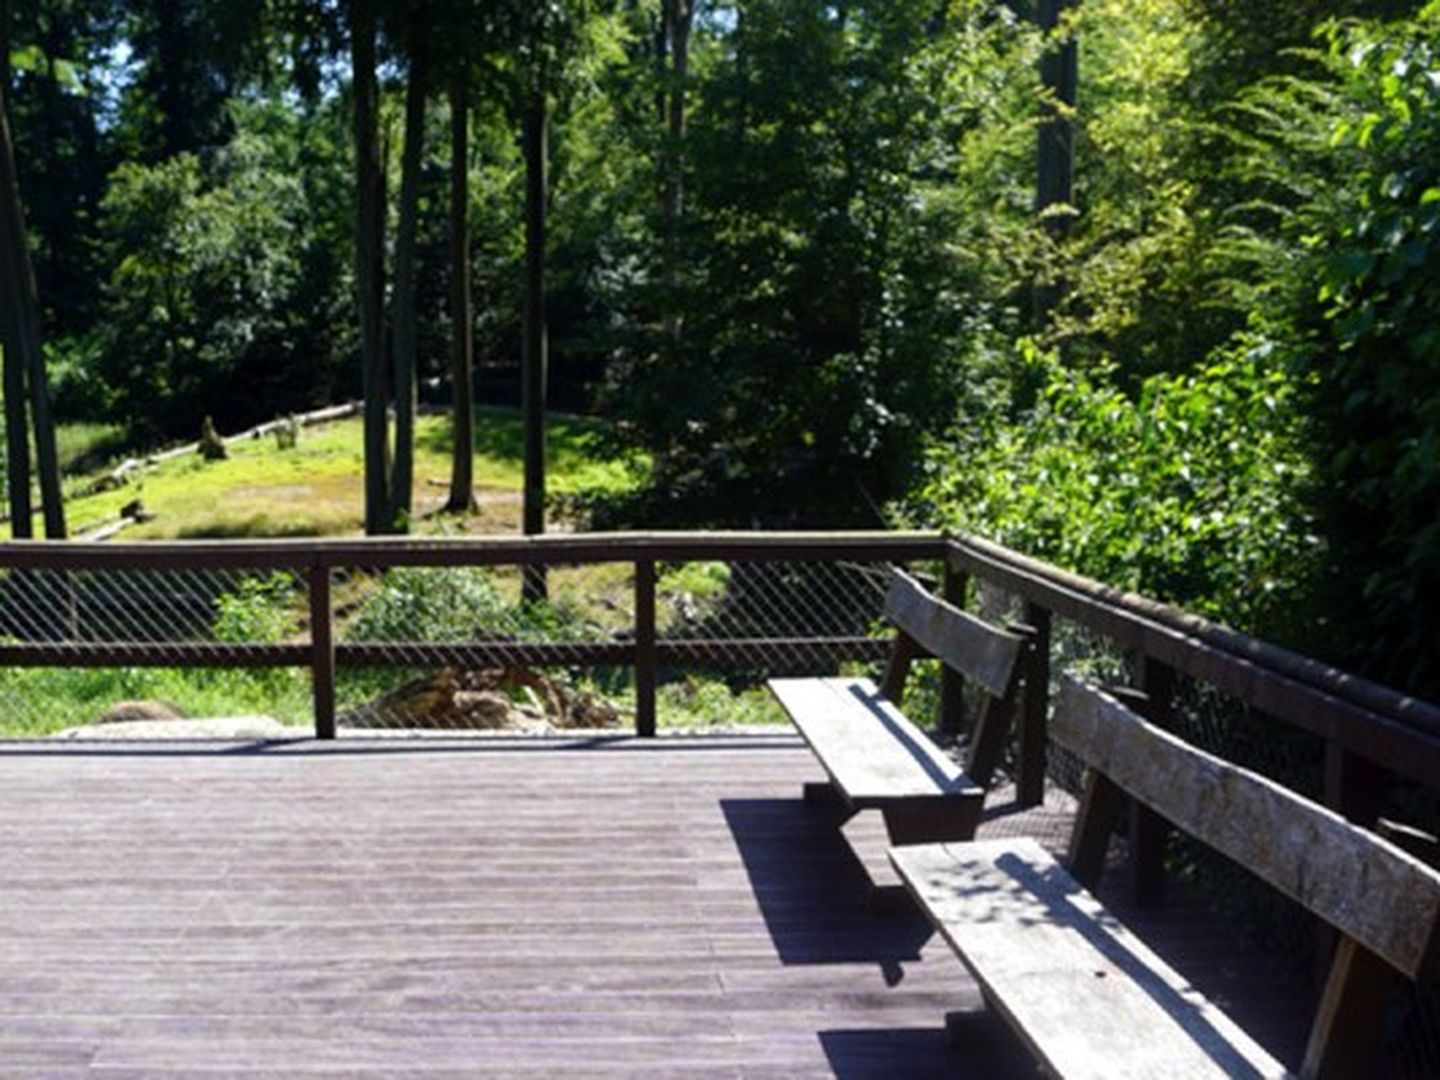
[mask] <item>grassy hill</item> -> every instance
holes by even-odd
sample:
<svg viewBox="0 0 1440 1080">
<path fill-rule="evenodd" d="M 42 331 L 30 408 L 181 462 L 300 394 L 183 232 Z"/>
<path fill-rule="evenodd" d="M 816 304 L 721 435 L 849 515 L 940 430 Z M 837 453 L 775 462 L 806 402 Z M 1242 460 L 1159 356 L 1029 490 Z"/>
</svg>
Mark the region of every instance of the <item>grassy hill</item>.
<svg viewBox="0 0 1440 1080">
<path fill-rule="evenodd" d="M 77 537 L 118 519 L 123 506 L 138 498 L 154 519 L 125 530 L 125 540 L 346 535 L 363 531 L 363 465 L 361 420 L 355 417 L 305 429 L 296 448 L 280 449 L 272 435 L 230 443 L 230 458 L 209 463 L 196 454 L 161 462 L 138 471 L 121 487 L 100 492 L 95 485 L 106 469 L 71 475 L 66 481 L 68 524 Z M 481 409 L 477 418 L 475 478 L 479 513 L 462 518 L 444 517 L 446 528 L 481 533 L 519 532 L 523 465 L 521 419 L 517 410 Z M 553 415 L 548 421 L 548 491 L 553 494 L 622 490 L 638 481 L 644 462 L 603 456 L 598 449 L 600 422 L 583 418 Z M 423 519 L 445 503 L 448 493 L 452 434 L 449 416 L 421 416 L 417 427 L 414 503 L 417 515 Z M 105 439 L 105 432 L 93 429 L 70 437 L 71 457 L 85 457 L 85 444 Z"/>
</svg>

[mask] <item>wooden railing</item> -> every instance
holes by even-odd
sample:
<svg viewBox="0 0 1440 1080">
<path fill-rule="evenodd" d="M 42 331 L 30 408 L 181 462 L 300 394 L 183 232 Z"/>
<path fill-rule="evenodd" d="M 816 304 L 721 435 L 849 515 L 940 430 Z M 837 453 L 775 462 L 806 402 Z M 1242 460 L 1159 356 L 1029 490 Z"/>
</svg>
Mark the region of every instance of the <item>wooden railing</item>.
<svg viewBox="0 0 1440 1080">
<path fill-rule="evenodd" d="M 628 640 L 559 643 L 482 640 L 444 643 L 447 660 L 530 666 L 633 665 L 635 673 L 635 730 L 642 737 L 655 736 L 657 673 L 666 666 L 693 663 L 755 665 L 795 648 L 837 663 L 881 658 L 887 645 L 864 633 L 835 637 L 795 636 L 661 640 L 656 632 L 656 566 L 662 563 L 705 561 L 744 562 L 903 562 L 943 559 L 944 538 L 932 533 L 689 533 L 565 534 L 534 538 L 139 543 L 135 544 L 16 542 L 0 545 L 0 569 L 58 578 L 88 572 L 141 571 L 192 571 L 230 574 L 288 572 L 304 579 L 309 589 L 309 643 L 251 644 L 207 641 L 150 643 L 72 640 L 62 633 L 47 636 L 61 639 L 0 643 L 0 666 L 37 667 L 308 668 L 312 674 L 315 734 L 323 740 L 336 737 L 336 669 L 395 663 L 395 643 L 340 643 L 334 634 L 333 576 L 343 570 L 381 571 L 399 567 L 519 567 L 527 577 L 545 569 L 565 566 L 628 563 L 633 565 L 633 633 Z"/>
<path fill-rule="evenodd" d="M 1387 776 L 1400 776 L 1440 791 L 1440 709 L 1151 600 L 1114 589 L 978 539 L 927 533 L 631 533 L 556 535 L 541 538 L 64 544 L 25 542 L 0 543 L 0 570 L 62 577 L 87 571 L 289 571 L 309 583 L 309 641 L 283 644 L 147 643 L 70 640 L 24 640 L 0 644 L 0 666 L 300 667 L 312 671 L 316 736 L 334 737 L 336 669 L 388 662 L 385 644 L 336 642 L 331 586 L 335 572 L 353 568 L 489 566 L 531 568 L 623 563 L 633 565 L 633 633 L 624 639 L 574 643 L 480 641 L 448 644 L 446 649 L 492 660 L 498 653 L 514 664 L 632 665 L 635 673 L 635 731 L 643 737 L 656 734 L 656 691 L 662 671 L 704 658 L 710 664 L 756 665 L 784 650 L 802 647 L 835 663 L 878 659 L 885 645 L 866 634 L 707 639 L 700 643 L 657 635 L 656 596 L 657 566 L 697 561 L 927 564 L 940 567 L 945 596 L 962 604 L 974 580 L 1019 598 L 1031 644 L 1025 658 L 1027 685 L 1017 727 L 1017 778 L 1022 801 L 1038 802 L 1044 788 L 1051 625 L 1055 617 L 1083 627 L 1134 657 L 1138 699 L 1162 723 L 1171 708 L 1177 675 L 1202 681 L 1234 700 L 1325 741 L 1327 800 L 1359 822 L 1374 822 Z M 942 684 L 942 727 L 959 717 L 960 685 L 949 677 Z"/>
</svg>

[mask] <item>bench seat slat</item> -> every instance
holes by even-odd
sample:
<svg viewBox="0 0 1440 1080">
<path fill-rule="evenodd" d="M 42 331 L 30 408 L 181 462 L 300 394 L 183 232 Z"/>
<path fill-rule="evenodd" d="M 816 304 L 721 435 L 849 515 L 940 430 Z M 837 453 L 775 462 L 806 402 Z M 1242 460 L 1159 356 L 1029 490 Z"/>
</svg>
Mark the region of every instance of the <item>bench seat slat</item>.
<svg viewBox="0 0 1440 1080">
<path fill-rule="evenodd" d="M 846 799 L 857 809 L 883 809 L 901 801 L 929 798 L 983 798 L 983 790 L 969 780 L 959 767 L 878 691 L 871 680 L 844 678 L 770 679 L 770 687 Z"/>
<path fill-rule="evenodd" d="M 1058 1077 L 1119 1079 L 1128 1078 L 1272 1077 L 1289 1075 L 1285 1069 L 1124 927 L 1033 840 L 1021 839 L 894 847 L 889 856 L 906 885 L 973 974 L 989 1002 L 1026 1043 L 1046 1069 Z"/>
</svg>

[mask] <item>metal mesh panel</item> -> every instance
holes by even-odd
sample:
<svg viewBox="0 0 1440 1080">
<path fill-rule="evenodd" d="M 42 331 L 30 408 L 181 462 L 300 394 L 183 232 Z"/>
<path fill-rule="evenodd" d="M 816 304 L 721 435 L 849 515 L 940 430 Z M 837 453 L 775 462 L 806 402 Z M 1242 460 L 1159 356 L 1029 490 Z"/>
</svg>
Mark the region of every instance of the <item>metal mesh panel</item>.
<svg viewBox="0 0 1440 1080">
<path fill-rule="evenodd" d="M 329 618 L 336 652 L 336 717 L 338 734 L 627 729 L 636 713 L 637 568 L 631 561 L 537 567 L 512 565 L 347 567 L 331 570 Z M 243 569 L 128 569 L 69 571 L 11 571 L 0 574 L 0 670 L 0 737 L 116 737 L 136 730 L 108 723 L 179 715 L 191 719 L 272 721 L 234 728 L 243 736 L 280 727 L 303 735 L 310 724 L 311 600 L 304 571 Z M 784 715 L 763 687 L 769 676 L 877 671 L 891 634 L 880 618 L 890 565 L 882 561 L 763 560 L 666 562 L 655 567 L 655 628 L 660 728 L 784 723 Z M 143 728 L 143 734 L 182 736 L 193 729 Z M 205 733 L 225 735 L 225 725 L 211 722 Z"/>
<path fill-rule="evenodd" d="M 660 567 L 657 585 L 657 622 L 660 656 L 658 710 L 663 726 L 679 728 L 786 724 L 785 714 L 763 686 L 770 677 L 847 674 L 874 674 L 893 634 L 881 620 L 890 567 L 883 562 L 740 561 L 675 563 Z"/>
<path fill-rule="evenodd" d="M 521 567 L 398 567 L 336 571 L 332 583 L 333 619 L 340 662 L 337 721 L 341 733 L 370 733 L 380 730 L 471 732 L 500 730 L 542 732 L 559 729 L 620 727 L 633 713 L 633 688 L 628 669 L 622 672 L 634 634 L 634 567 L 626 563 L 550 568 L 543 573 L 543 593 L 527 594 Z M 531 570 L 531 580 L 538 583 L 542 575 Z"/>
<path fill-rule="evenodd" d="M 11 571 L 0 573 L 0 648 L 9 654 L 9 665 L 0 665 L 0 737 L 149 737 L 207 735 L 242 738 L 304 735 L 310 726 L 309 681 L 298 669 L 255 658 L 238 667 L 237 646 L 283 649 L 307 645 L 308 592 L 303 578 L 287 571 L 177 570 Z M 179 718 L 208 721 L 204 724 L 177 725 Z"/>
</svg>

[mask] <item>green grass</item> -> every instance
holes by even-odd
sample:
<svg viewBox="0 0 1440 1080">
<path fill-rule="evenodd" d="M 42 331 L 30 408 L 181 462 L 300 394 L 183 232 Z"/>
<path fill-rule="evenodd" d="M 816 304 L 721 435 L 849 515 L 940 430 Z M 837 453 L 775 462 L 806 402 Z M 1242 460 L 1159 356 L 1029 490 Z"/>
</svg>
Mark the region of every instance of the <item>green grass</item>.
<svg viewBox="0 0 1440 1080">
<path fill-rule="evenodd" d="M 19 669 L 0 669 L 0 700 L 7 702 L 0 733 L 4 738 L 40 738 L 68 728 L 92 724 L 110 707 L 121 701 L 138 700 L 164 701 L 192 718 L 215 718 L 242 715 L 268 715 L 292 726 L 304 728 L 312 725 L 309 677 L 299 670 L 283 669 L 255 671 L 130 668 L 98 669 L 67 668 Z"/>
<path fill-rule="evenodd" d="M 124 430 L 119 425 L 91 423 L 74 423 L 57 426 L 56 431 L 57 454 L 63 475 L 92 472 L 119 458 L 127 448 Z"/>
<path fill-rule="evenodd" d="M 138 497 L 156 519 L 126 530 L 125 539 L 277 537 L 344 535 L 360 532 L 363 521 L 363 458 L 361 421 L 355 418 L 305 430 L 296 448 L 280 450 L 272 436 L 231 445 L 228 460 L 207 463 L 197 455 L 156 464 L 118 490 L 94 492 L 94 476 L 73 476 L 66 481 L 68 519 L 72 534 L 84 532 L 116 519 L 125 505 Z M 449 524 L 473 532 L 518 532 L 523 471 L 523 445 L 519 413 L 513 410 L 483 409 L 478 413 L 475 470 L 480 506 L 476 515 Z M 625 490 L 640 480 L 644 462 L 601 455 L 599 423 L 581 418 L 552 416 L 547 425 L 547 488 L 553 495 Z M 417 424 L 414 505 L 419 515 L 438 508 L 447 498 L 453 436 L 448 416 L 423 416 Z M 104 431 L 68 429 L 75 446 L 93 447 L 105 437 Z"/>
</svg>

